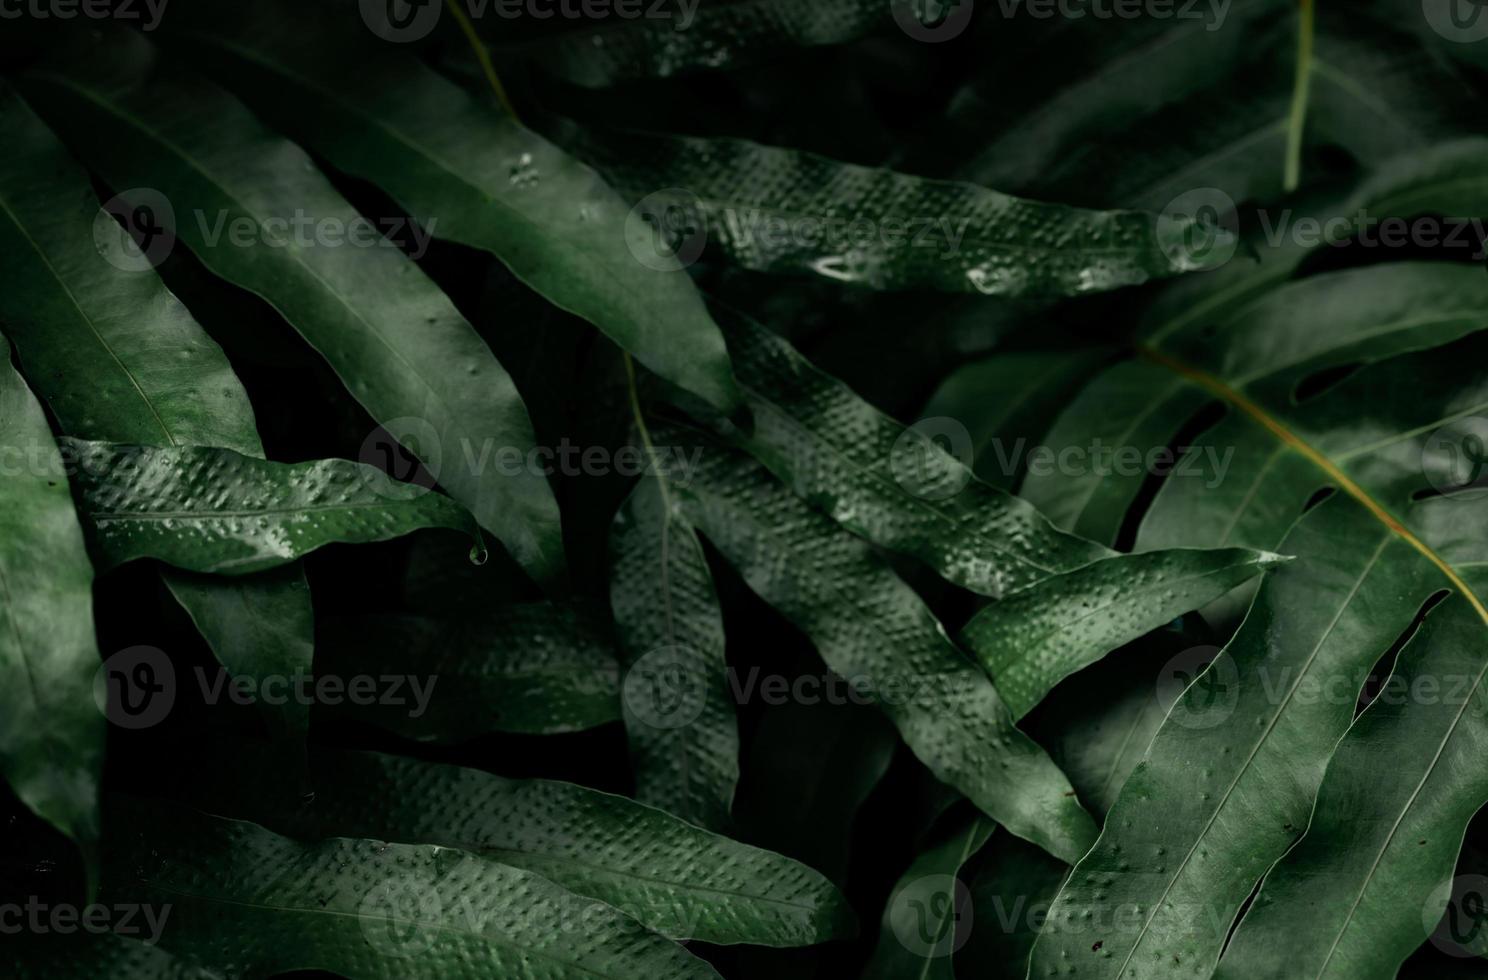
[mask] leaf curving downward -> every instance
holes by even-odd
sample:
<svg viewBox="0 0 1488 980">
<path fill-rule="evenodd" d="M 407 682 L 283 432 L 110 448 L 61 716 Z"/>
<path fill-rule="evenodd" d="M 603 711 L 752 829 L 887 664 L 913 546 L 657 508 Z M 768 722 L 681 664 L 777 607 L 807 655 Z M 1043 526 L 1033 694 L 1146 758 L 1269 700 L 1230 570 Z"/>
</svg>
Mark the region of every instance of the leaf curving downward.
<svg viewBox="0 0 1488 980">
<path fill-rule="evenodd" d="M 554 583 L 564 568 L 557 504 L 543 475 L 527 468 L 508 476 L 490 463 L 493 453 L 508 449 L 529 452 L 535 442 L 528 415 L 509 376 L 449 299 L 386 237 L 365 231 L 374 224 L 351 208 L 297 146 L 266 130 L 232 96 L 163 60 L 147 39 L 130 31 L 102 31 L 62 49 L 67 71 L 41 68 L 24 77 L 23 90 L 70 144 L 114 186 L 129 189 L 121 197 L 134 209 L 163 210 L 162 195 L 176 215 L 152 213 L 151 221 L 187 245 L 211 272 L 267 299 L 325 360 L 374 419 L 417 454 L 441 482 L 541 582 Z"/>
<path fill-rule="evenodd" d="M 268 2 L 255 4 L 219 3 L 201 5 L 199 19 L 186 22 L 181 50 L 197 55 L 203 69 L 218 75 L 273 122 L 345 171 L 378 183 L 430 234 L 488 251 L 507 264 L 519 278 L 556 305 L 591 322 L 658 375 L 698 394 L 727 414 L 739 405 L 725 347 L 694 286 L 674 260 L 657 255 L 648 242 L 650 229 L 628 217 L 628 206 L 586 165 L 412 59 L 371 44 L 327 43 L 331 32 L 307 30 L 305 20 L 314 15 L 301 6 Z M 375 56 L 380 70 L 370 76 L 358 67 Z"/>
<path fill-rule="evenodd" d="M 985 608 L 962 630 L 961 641 L 988 670 L 1009 708 L 1020 718 L 1038 704 L 1059 682 L 1119 646 L 1201 606 L 1260 573 L 1286 561 L 1281 555 L 1240 549 L 1216 551 L 1174 550 L 1107 558 L 1016 593 Z"/>
<path fill-rule="evenodd" d="M 445 528 L 465 532 L 476 540 L 471 559 L 484 561 L 473 517 L 454 501 L 418 486 L 396 482 L 377 469 L 345 460 L 325 460 L 296 464 L 275 463 L 226 450 L 201 447 L 153 448 L 67 439 L 64 443 L 74 466 L 84 514 L 92 525 L 101 563 L 107 568 L 141 558 L 154 558 L 189 571 L 217 574 L 247 574 L 281 566 L 327 544 L 383 541 L 426 528 Z"/>
<path fill-rule="evenodd" d="M 161 446 L 208 445 L 263 456 L 248 397 L 221 350 L 151 271 L 138 268 L 132 241 L 98 205 L 85 174 L 13 89 L 0 83 L 0 118 L 10 139 L 10 152 L 0 159 L 0 239 L 7 260 L 0 264 L 0 310 L 26 373 L 68 436 Z M 295 568 L 226 583 L 167 569 L 164 580 L 222 664 L 238 677 L 308 676 L 313 658 L 313 617 L 304 570 Z M 289 702 L 273 714 L 292 735 L 304 735 L 309 720 L 303 706 Z"/>
<path fill-rule="evenodd" d="M 1307 514 L 1281 547 L 1304 557 L 1267 577 L 1240 631 L 1222 653 L 1203 646 L 1175 656 L 1163 670 L 1167 684 L 1187 688 L 1160 727 L 1144 760 L 1128 778 L 1109 813 L 1101 839 L 1075 868 L 1056 900 L 1031 957 L 1033 976 L 1058 963 L 1078 977 L 1187 977 L 1216 963 L 1231 923 L 1263 873 L 1302 835 L 1329 752 L 1351 719 L 1356 697 L 1375 661 L 1387 650 L 1432 592 L 1431 569 L 1408 545 L 1375 526 L 1364 508 L 1340 494 Z M 1209 667 L 1189 687 L 1186 682 L 1207 663 Z"/>
<path fill-rule="evenodd" d="M 1415 617 L 1446 591 L 1488 623 L 1482 600 L 1488 545 L 1481 532 L 1484 500 L 1472 482 L 1473 427 L 1488 404 L 1481 270 L 1467 266 L 1399 263 L 1315 276 L 1284 287 L 1213 323 L 1198 321 L 1163 335 L 1143 350 L 1154 375 L 1154 414 L 1162 414 L 1162 400 L 1186 388 L 1222 401 L 1229 413 L 1194 444 L 1229 451 L 1232 476 L 1209 488 L 1175 478 L 1165 482 L 1142 524 L 1138 544 L 1192 543 L 1273 546 L 1298 513 L 1306 513 L 1282 548 L 1300 559 L 1264 586 L 1240 633 L 1170 714 L 1141 769 L 1128 781 L 1107 822 L 1107 833 L 1072 875 L 1053 911 L 1058 926 L 1114 904 L 1139 910 L 1108 936 L 1101 958 L 1089 955 L 1088 935 L 1047 932 L 1035 948 L 1034 971 L 1074 962 L 1080 975 L 1124 977 L 1131 968 L 1159 978 L 1213 966 L 1230 925 L 1259 879 L 1293 845 L 1308 820 L 1329 754 L 1352 720 L 1354 704 L 1374 663 L 1412 630 Z M 1399 966 L 1391 947 L 1401 936 L 1382 930 L 1350 930 L 1337 963 Z M 1479 784 L 1463 775 L 1438 785 L 1442 821 L 1482 804 Z M 1373 827 L 1370 805 L 1334 817 L 1352 835 Z M 1426 620 L 1459 618 L 1443 604 Z M 1337 498 L 1307 508 L 1330 488 Z"/>
</svg>

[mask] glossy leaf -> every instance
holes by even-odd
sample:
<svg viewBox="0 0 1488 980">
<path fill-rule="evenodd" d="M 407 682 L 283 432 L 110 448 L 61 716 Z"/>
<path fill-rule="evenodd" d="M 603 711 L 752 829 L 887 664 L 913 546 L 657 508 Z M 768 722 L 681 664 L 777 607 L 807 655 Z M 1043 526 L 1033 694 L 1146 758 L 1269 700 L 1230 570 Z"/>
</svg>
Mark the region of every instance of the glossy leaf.
<svg viewBox="0 0 1488 980">
<path fill-rule="evenodd" d="M 263 456 L 248 397 L 221 351 L 152 272 L 138 268 L 139 251 L 93 197 L 86 176 L 13 89 L 0 85 L 0 118 L 11 137 L 12 152 L 0 161 L 0 197 L 6 221 L 0 223 L 0 240 L 8 257 L 0 267 L 0 316 L 17 346 L 22 366 L 66 434 L 81 438 L 164 446 L 207 445 Z M 313 626 L 308 584 L 298 568 L 227 583 L 167 570 L 164 579 L 222 663 L 238 677 L 306 676 L 311 670 Z M 292 734 L 304 734 L 308 713 L 292 703 L 276 713 Z"/>
<path fill-rule="evenodd" d="M 354 232 L 369 220 L 353 211 L 297 146 L 268 131 L 230 96 L 162 59 L 148 40 L 137 34 L 107 31 L 69 47 L 68 71 L 39 69 L 24 80 L 24 92 L 79 153 L 117 188 L 153 188 L 168 198 L 177 219 L 161 226 L 187 245 L 210 271 L 268 300 L 331 366 L 372 416 L 437 472 L 438 479 L 539 581 L 553 581 L 564 567 L 556 505 L 543 476 L 526 468 L 504 476 L 490 457 L 504 448 L 527 452 L 534 444 L 530 423 L 511 379 L 448 298 L 384 237 L 358 246 Z M 123 194 L 130 207 L 161 206 L 148 195 Z M 317 237 L 304 229 L 345 228 L 343 237 Z"/>
<path fill-rule="evenodd" d="M 1060 680 L 1118 646 L 1220 596 L 1279 560 L 1269 553 L 1175 551 L 1143 556 L 1114 555 L 1093 543 L 1055 530 L 1027 503 L 976 479 L 960 457 L 943 451 L 931 437 L 948 433 L 957 452 L 955 420 L 933 419 L 907 429 L 858 398 L 847 387 L 812 366 L 785 341 L 740 315 L 721 317 L 755 423 L 748 434 L 735 434 L 739 442 L 798 494 L 874 544 L 920 558 L 953 583 L 1002 600 L 986 608 L 967 628 L 962 639 L 1000 684 L 1006 675 L 1008 704 L 1018 716 L 1030 709 Z"/>
<path fill-rule="evenodd" d="M 1281 555 L 1237 549 L 1218 551 L 1167 551 L 1104 559 L 1014 594 L 984 609 L 963 630 L 960 641 L 987 669 L 1009 707 L 1019 718 L 1041 702 L 1057 683 L 1126 642 L 1150 632 L 1285 560 Z"/>
<path fill-rule="evenodd" d="M 1293 384 L 1326 368 L 1371 361 L 1444 342 L 1482 327 L 1480 312 L 1488 287 L 1474 269 L 1442 263 L 1400 263 L 1314 276 L 1276 289 L 1301 263 L 1315 248 L 1300 247 L 1294 238 L 1275 251 L 1263 250 L 1259 267 L 1235 262 L 1221 271 L 1208 296 L 1179 284 L 1171 301 L 1158 303 L 1141 328 L 1140 344 L 1168 361 L 1148 357 L 1121 362 L 1099 375 L 1064 409 L 1046 439 L 1056 453 L 1068 447 L 1129 447 L 1141 456 L 1170 445 L 1188 420 L 1215 394 L 1173 366 L 1174 361 L 1208 372 L 1243 394 L 1290 379 Z M 1362 210 L 1377 235 L 1379 221 L 1429 212 L 1464 215 L 1488 212 L 1483 183 L 1471 174 L 1485 154 L 1479 142 L 1448 145 L 1426 156 L 1406 158 L 1359 188 L 1353 198 L 1318 221 L 1335 240 L 1346 241 L 1358 231 L 1357 216 Z M 1099 540 L 1112 541 L 1148 474 L 1145 467 L 1120 471 L 1090 467 L 1085 473 L 1032 475 L 1020 490 L 1058 525 Z M 1194 441 L 1180 449 L 1189 478 L 1166 479 L 1163 492 L 1221 497 L 1239 482 L 1226 477 L 1248 466 L 1231 451 L 1234 441 Z M 1222 520 L 1203 538 L 1163 536 L 1145 525 L 1138 543 L 1148 548 L 1180 540 L 1186 545 L 1248 543 L 1238 526 L 1227 537 Z M 1272 542 L 1284 531 L 1291 512 L 1270 519 Z M 1304 320 L 1321 326 L 1301 333 L 1287 326 Z M 1250 507 L 1265 508 L 1266 496 L 1252 497 Z"/>
<path fill-rule="evenodd" d="M 59 452 L 41 407 L 10 362 L 8 341 L 0 341 L 0 448 L 11 462 L 0 486 L 0 723 L 0 773 L 24 805 L 82 846 L 91 868 L 99 835 L 98 792 L 104 753 L 105 719 L 93 701 L 94 676 L 100 668 L 92 615 L 92 572 Z"/>
<path fill-rule="evenodd" d="M 746 142 L 569 129 L 557 134 L 558 141 L 597 169 L 627 199 L 657 217 L 658 230 L 680 254 L 713 242 L 737 264 L 757 272 L 809 275 L 879 290 L 923 289 L 1008 297 L 1067 296 L 1102 292 L 1208 267 L 1182 244 L 1197 224 L 1185 215 L 1162 221 L 1155 215 L 1132 211 L 1091 211 L 1018 198 L 975 184 L 930 180 L 890 170 L 858 166 L 794 150 Z"/>
<path fill-rule="evenodd" d="M 1240 631 L 1222 653 L 1204 647 L 1174 658 L 1164 670 L 1178 686 L 1213 660 L 1168 714 L 1141 764 L 1124 785 L 1108 816 L 1101 839 L 1076 867 L 1056 900 L 1033 952 L 1034 975 L 1062 962 L 1082 976 L 1178 976 L 1214 966 L 1231 922 L 1259 879 L 1303 832 L 1329 751 L 1352 718 L 1355 700 L 1371 668 L 1431 594 L 1430 568 L 1408 545 L 1377 525 L 1362 506 L 1346 497 L 1325 502 L 1305 518 L 1281 547 L 1304 557 L 1267 577 Z"/>
<path fill-rule="evenodd" d="M 1070 861 L 1085 851 L 1093 837 L 1093 825 L 1046 754 L 1015 727 L 1014 718 L 985 674 L 948 640 L 943 626 L 869 547 L 790 494 L 757 465 L 717 445 L 669 427 L 656 439 L 662 444 L 704 449 L 689 484 L 673 488 L 681 511 L 736 568 L 751 588 L 809 636 L 829 668 L 852 684 L 869 689 L 875 704 L 889 716 L 912 751 L 939 779 L 955 787 L 1004 827 Z"/>
<path fill-rule="evenodd" d="M 328 676 L 407 676 L 407 694 L 396 703 L 333 706 L 353 717 L 421 741 L 458 742 L 498 731 L 531 734 L 553 734 L 583 730 L 620 720 L 619 678 L 613 634 L 606 617 L 583 605 L 565 603 L 502 604 L 456 616 L 381 615 L 328 619 L 319 635 L 318 671 Z"/>
<path fill-rule="evenodd" d="M 189 571 L 219 574 L 247 574 L 280 566 L 328 544 L 383 541 L 426 528 L 445 528 L 464 532 L 476 539 L 471 559 L 484 561 L 473 517 L 454 501 L 415 485 L 398 483 L 375 468 L 341 459 L 294 464 L 273 463 L 227 450 L 198 447 L 154 448 L 68 439 L 63 444 L 75 469 L 82 510 L 93 529 L 96 548 L 104 568 L 143 558 L 154 558 Z"/>
<path fill-rule="evenodd" d="M 171 908 L 159 940 L 162 949 L 200 962 L 230 977 L 269 975 L 296 970 L 326 969 L 353 980 L 447 977 L 477 962 L 503 975 L 531 971 L 554 978 L 645 978 L 659 980 L 718 976 L 706 964 L 611 907 L 574 894 L 530 872 L 449 848 L 336 838 L 317 843 L 299 843 L 251 824 L 125 800 L 112 802 L 105 894 L 110 899 Z"/>
<path fill-rule="evenodd" d="M 1178 479 L 1166 482 L 1144 522 L 1139 542 L 1268 545 L 1323 488 L 1336 487 L 1338 497 L 1310 512 L 1282 550 L 1298 555 L 1303 571 L 1264 587 L 1239 637 L 1187 694 L 1159 732 L 1143 768 L 1127 782 L 1107 822 L 1107 833 L 1066 884 L 1051 920 L 1069 931 L 1046 933 L 1034 950 L 1034 971 L 1079 957 L 1081 976 L 1125 976 L 1132 967 L 1163 977 L 1214 964 L 1230 924 L 1261 875 L 1292 846 L 1307 821 L 1329 752 L 1352 718 L 1354 700 L 1370 670 L 1438 591 L 1456 592 L 1477 609 L 1484 544 L 1475 532 L 1481 497 L 1450 491 L 1463 445 L 1450 445 L 1454 423 L 1485 403 L 1480 312 L 1468 298 L 1483 288 L 1473 270 L 1444 265 L 1397 265 L 1309 278 L 1239 312 L 1220 331 L 1172 333 L 1153 365 L 1227 404 L 1231 413 L 1198 443 L 1233 448 L 1235 478 L 1206 491 Z M 1115 903 L 1143 909 L 1139 917 L 1107 930 L 1100 956 L 1092 956 L 1084 914 Z M 1298 386 L 1325 368 L 1364 365 L 1301 399 Z M 1481 804 L 1473 784 L 1451 786 L 1457 808 Z M 1319 593 L 1335 596 L 1333 618 L 1317 623 Z M 1354 934 L 1351 956 L 1387 940 Z M 1306 333 L 1286 331 L 1295 316 L 1307 317 Z M 1204 789 L 1193 799 L 1195 758 Z M 1300 609 L 1313 625 L 1294 620 Z"/>
<path fill-rule="evenodd" d="M 638 798 L 709 829 L 726 829 L 739 772 L 739 737 L 724 652 L 724 630 L 711 575 L 694 530 L 670 509 L 669 494 L 657 478 L 643 478 L 618 512 L 611 534 L 611 603 L 619 636 L 624 674 L 622 701 Z"/>
<path fill-rule="evenodd" d="M 657 374 L 696 393 L 727 414 L 739 403 L 725 347 L 694 286 L 676 263 L 655 253 L 647 226 L 628 219 L 628 206 L 588 168 L 493 107 L 488 107 L 416 61 L 371 43 L 327 43 L 328 31 L 306 30 L 307 11 L 285 4 L 218 3 L 188 24 L 181 44 L 267 118 L 347 172 L 380 185 L 431 234 L 490 252 L 507 264 L 517 276 L 556 305 L 590 321 Z M 380 69 L 371 79 L 357 67 L 375 56 Z"/>
<path fill-rule="evenodd" d="M 1419 632 L 1400 653 L 1397 669 L 1379 696 L 1353 725 L 1332 756 L 1305 839 L 1273 869 L 1222 959 L 1217 977 L 1390 978 L 1431 932 L 1450 899 L 1453 870 L 1469 820 L 1488 798 L 1488 780 L 1477 761 L 1488 738 L 1483 681 L 1485 617 L 1465 596 L 1451 596 L 1430 612 Z M 1482 910 L 1468 902 L 1453 907 L 1455 936 L 1472 937 Z M 1306 931 L 1294 928 L 1299 918 L 1310 924 Z"/>
<path fill-rule="evenodd" d="M 823 877 L 786 858 L 710 833 L 644 804 L 570 784 L 543 780 L 510 780 L 478 771 L 371 753 L 318 750 L 314 756 L 317 794 L 311 805 L 266 796 L 255 788 L 272 774 L 263 754 L 238 756 L 246 765 L 221 773 L 198 803 L 300 838 L 356 836 L 458 848 L 534 872 L 578 894 L 600 900 L 672 939 L 779 946 L 807 945 L 851 935 L 856 923 L 847 902 Z"/>
</svg>

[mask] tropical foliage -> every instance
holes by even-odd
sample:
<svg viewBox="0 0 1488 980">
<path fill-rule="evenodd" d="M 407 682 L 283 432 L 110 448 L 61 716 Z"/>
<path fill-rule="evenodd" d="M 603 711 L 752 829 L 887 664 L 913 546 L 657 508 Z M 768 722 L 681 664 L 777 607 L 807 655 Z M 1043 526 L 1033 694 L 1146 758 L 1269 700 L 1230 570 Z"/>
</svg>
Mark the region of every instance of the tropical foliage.
<svg viewBox="0 0 1488 980">
<path fill-rule="evenodd" d="M 265 977 L 304 971 L 363 978 L 1360 978 L 1488 975 L 1488 844 L 1473 817 L 1488 799 L 1488 139 L 1488 20 L 1474 3 L 1172 2 L 673 0 L 615 4 L 198 0 L 187 5 L 33 3 L 0 34 L 0 334 L 0 764 L 6 829 L 0 855 L 0 964 L 14 977 Z"/>
</svg>

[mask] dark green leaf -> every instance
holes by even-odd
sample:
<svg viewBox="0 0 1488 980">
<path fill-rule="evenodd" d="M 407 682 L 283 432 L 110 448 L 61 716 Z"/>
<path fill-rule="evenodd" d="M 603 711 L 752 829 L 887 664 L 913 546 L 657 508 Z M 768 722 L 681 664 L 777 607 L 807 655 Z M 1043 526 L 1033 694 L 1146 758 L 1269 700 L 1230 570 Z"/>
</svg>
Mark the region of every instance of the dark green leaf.
<svg viewBox="0 0 1488 980">
<path fill-rule="evenodd" d="M 934 845 L 918 855 L 891 892 L 881 924 L 877 946 L 863 974 L 864 980 L 954 980 L 951 955 L 966 938 L 971 912 L 968 892 L 958 880 L 962 867 L 987 843 L 997 825 L 981 814 L 956 820 Z"/>
<path fill-rule="evenodd" d="M 511 780 L 473 770 L 377 754 L 318 750 L 314 756 L 316 795 L 311 805 L 296 806 L 268 798 L 257 788 L 273 777 L 263 754 L 235 756 L 243 764 L 216 772 L 202 804 L 297 837 L 357 836 L 458 848 L 534 872 L 578 894 L 604 901 L 670 938 L 776 946 L 807 945 L 852 935 L 856 922 L 845 900 L 824 878 L 789 859 L 715 835 L 646 805 L 574 785 L 543 780 Z"/>
<path fill-rule="evenodd" d="M 485 560 L 472 516 L 451 499 L 415 485 L 399 483 L 373 467 L 340 459 L 294 464 L 275 463 L 223 449 L 199 447 L 154 448 L 69 439 L 64 442 L 101 562 L 106 568 L 141 558 L 153 558 L 189 571 L 218 574 L 247 574 L 281 566 L 328 544 L 384 541 L 426 528 L 449 528 L 473 536 L 472 560 Z"/>
<path fill-rule="evenodd" d="M 629 201 L 651 216 L 678 255 L 695 255 L 704 241 L 715 242 L 735 263 L 754 271 L 814 276 L 875 289 L 924 289 L 998 296 L 1065 296 L 1101 292 L 1208 267 L 1182 245 L 1196 223 L 1185 216 L 1168 220 L 1137 211 L 1091 211 L 1017 198 L 979 185 L 931 180 L 889 170 L 867 168 L 793 150 L 748 142 L 578 130 L 570 125 L 556 139 L 591 164 Z"/>
<path fill-rule="evenodd" d="M 161 62 L 156 49 L 141 35 L 108 31 L 70 47 L 67 71 L 39 70 L 25 80 L 25 90 L 54 127 L 117 188 L 154 188 L 168 197 L 176 218 L 165 224 L 212 272 L 267 299 L 329 363 L 374 418 L 411 449 L 537 579 L 552 582 L 564 567 L 556 505 L 544 476 L 527 468 L 504 476 L 492 458 L 502 450 L 530 451 L 534 440 L 526 412 L 509 377 L 448 298 L 384 237 L 364 247 L 351 234 L 365 222 L 331 186 L 299 148 L 264 129 L 238 102 L 201 79 Z M 305 229 L 345 228 L 344 237 L 318 236 Z M 122 195 L 134 207 L 155 202 Z"/>
<path fill-rule="evenodd" d="M 104 754 L 105 721 L 93 698 L 99 659 L 93 628 L 92 603 L 93 570 L 87 556 L 60 455 L 42 409 L 10 362 L 8 342 L 0 338 L 0 449 L 9 465 L 0 486 L 0 683 L 0 770 L 16 795 L 29 808 L 82 846 L 91 866 L 98 837 L 98 790 Z"/>
<path fill-rule="evenodd" d="M 493 107 L 483 105 L 412 58 L 405 59 L 373 44 L 327 44 L 328 30 L 307 30 L 308 10 L 280 3 L 217 3 L 191 24 L 181 46 L 199 55 L 203 67 L 223 77 L 268 118 L 344 170 L 383 186 L 430 234 L 489 251 L 507 264 L 518 277 L 558 306 L 589 320 L 660 376 L 697 393 L 727 414 L 740 402 L 723 343 L 692 283 L 670 257 L 656 255 L 648 226 L 627 218 L 627 205 L 590 170 Z M 380 70 L 372 77 L 358 69 L 371 56 Z"/>
<path fill-rule="evenodd" d="M 0 266 L 0 314 L 16 344 L 23 366 L 67 435 L 82 438 L 165 446 L 208 445 L 262 457 L 252 406 L 222 352 L 153 273 L 138 266 L 139 255 L 109 214 L 100 210 L 85 176 L 50 132 L 11 89 L 0 84 L 0 118 L 10 136 L 11 152 L 0 160 L 0 203 L 8 220 L 0 224 L 0 242 L 8 259 Z M 224 583 L 167 570 L 164 579 L 222 663 L 238 677 L 307 676 L 311 670 L 313 626 L 308 584 L 298 568 L 271 575 Z M 308 713 L 292 703 L 281 714 L 292 734 L 306 731 Z"/>
<path fill-rule="evenodd" d="M 710 829 L 726 829 L 738 776 L 739 737 L 724 655 L 723 624 L 706 559 L 692 527 L 671 509 L 667 488 L 655 477 L 642 479 L 617 514 L 611 536 L 611 598 L 625 670 L 623 706 L 638 798 Z"/>
<path fill-rule="evenodd" d="M 404 676 L 410 679 L 409 698 L 398 704 L 344 705 L 340 708 L 353 717 L 422 741 L 457 742 L 498 731 L 532 734 L 552 734 L 582 730 L 620 720 L 619 677 L 610 624 L 599 612 L 577 604 L 533 603 L 496 606 L 455 616 L 374 615 L 327 620 L 319 636 L 318 672 L 332 676 Z"/>
<path fill-rule="evenodd" d="M 717 977 L 709 966 L 610 906 L 572 893 L 530 872 L 446 847 L 339 838 L 307 845 L 276 835 L 256 825 L 116 798 L 110 805 L 105 894 L 107 901 L 140 903 L 163 917 L 160 948 L 201 962 L 229 977 L 257 977 L 298 970 L 326 969 L 353 980 L 433 980 L 475 968 L 503 975 L 531 974 L 565 980 L 597 977 L 660 980 Z"/>
<path fill-rule="evenodd" d="M 761 467 L 734 453 L 670 427 L 656 437 L 659 444 L 704 449 L 687 486 L 673 486 L 681 511 L 738 570 L 752 589 L 809 635 L 829 669 L 869 695 L 896 725 L 907 744 L 938 778 L 955 787 L 1003 826 L 1068 860 L 1076 859 L 1093 841 L 1094 826 L 1044 752 L 1015 727 L 1014 718 L 984 673 L 950 642 L 943 626 L 870 548 L 779 486 Z"/>
<path fill-rule="evenodd" d="M 1328 766 L 1306 836 L 1271 872 L 1228 948 L 1216 977 L 1349 978 L 1395 978 L 1402 963 L 1433 931 L 1453 896 L 1453 869 L 1469 820 L 1488 799 L 1488 779 L 1480 760 L 1488 732 L 1484 685 L 1484 622 L 1481 606 L 1459 595 L 1447 599 L 1429 613 L 1419 632 L 1401 652 L 1395 672 L 1339 744 Z M 1481 893 L 1454 901 L 1446 939 L 1468 943 L 1482 931 Z"/>
</svg>

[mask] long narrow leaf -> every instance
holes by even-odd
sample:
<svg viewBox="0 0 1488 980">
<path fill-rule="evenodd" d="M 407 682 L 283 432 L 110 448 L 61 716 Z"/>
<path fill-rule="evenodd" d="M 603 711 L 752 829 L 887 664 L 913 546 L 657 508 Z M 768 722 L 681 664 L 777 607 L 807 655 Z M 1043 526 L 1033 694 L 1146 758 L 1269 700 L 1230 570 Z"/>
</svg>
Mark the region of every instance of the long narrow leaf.
<svg viewBox="0 0 1488 980">
<path fill-rule="evenodd" d="M 94 676 L 100 668 L 92 617 L 92 567 L 87 556 L 60 455 L 42 409 L 10 362 L 8 341 L 0 341 L 0 446 L 13 469 L 0 484 L 0 679 L 0 772 L 26 806 L 83 847 L 91 867 L 99 834 L 98 793 L 104 753 L 105 719 L 93 699 Z"/>
<path fill-rule="evenodd" d="M 694 530 L 670 508 L 667 493 L 657 478 L 643 479 L 617 513 L 611 536 L 611 598 L 626 670 L 623 704 L 638 798 L 710 829 L 726 829 L 739 772 L 737 723 L 726 672 L 723 625 L 710 574 Z"/>
<path fill-rule="evenodd" d="M 372 467 L 342 459 L 296 464 L 273 463 L 227 450 L 200 447 L 158 448 L 70 440 L 63 443 L 76 468 L 83 513 L 92 524 L 96 546 L 105 568 L 141 558 L 155 558 L 184 570 L 218 574 L 246 574 L 282 566 L 327 544 L 383 541 L 426 528 L 445 528 L 464 532 L 478 540 L 471 555 L 482 561 L 476 526 L 470 513 L 450 499 L 417 486 L 399 483 Z"/>
<path fill-rule="evenodd" d="M 187 244 L 210 271 L 267 299 L 333 367 L 356 398 L 431 468 L 445 487 L 540 581 L 554 581 L 564 568 L 556 504 L 544 477 L 528 467 L 504 476 L 490 459 L 503 450 L 531 451 L 534 440 L 529 419 L 510 378 L 453 303 L 384 237 L 358 246 L 351 231 L 366 221 L 334 190 L 301 149 L 264 129 L 232 96 L 162 60 L 147 38 L 109 31 L 66 48 L 68 70 L 39 69 L 25 78 L 24 90 L 54 127 L 117 188 L 153 187 L 168 198 L 176 219 L 156 213 L 151 220 Z M 304 233 L 328 225 L 347 230 L 345 240 Z M 124 194 L 135 209 L 149 204 Z"/>
<path fill-rule="evenodd" d="M 260 779 L 270 778 L 271 762 L 261 753 L 234 753 L 240 765 L 209 773 L 199 804 L 299 837 L 357 836 L 458 848 L 537 873 L 578 894 L 601 900 L 670 938 L 774 946 L 808 945 L 851 934 L 855 920 L 845 899 L 818 874 L 786 858 L 715 835 L 644 804 L 570 784 L 543 780 L 510 780 L 478 771 L 371 753 L 317 750 L 313 757 L 317 794 L 311 806 L 259 792 Z"/>
<path fill-rule="evenodd" d="M 0 314 L 16 344 L 22 366 L 66 433 L 74 437 L 163 446 L 208 445 L 263 456 L 248 397 L 221 351 L 152 272 L 138 267 L 139 253 L 94 199 L 85 176 L 57 140 L 9 86 L 0 85 L 0 115 L 12 149 L 0 162 L 0 239 L 8 259 L 0 266 Z M 221 662 L 237 677 L 308 676 L 312 660 L 313 627 L 309 588 L 301 569 L 226 583 L 166 570 L 165 581 Z M 292 735 L 305 733 L 308 713 L 289 703 L 275 712 Z"/>
<path fill-rule="evenodd" d="M 302 7 L 273 2 L 250 5 L 215 3 L 200 8 L 180 44 L 272 121 L 346 171 L 383 186 L 431 234 L 492 252 L 519 277 L 555 304 L 589 320 L 656 373 L 700 395 L 727 414 L 739 405 L 725 347 L 694 286 L 675 262 L 655 252 L 647 225 L 627 220 L 628 206 L 590 169 L 492 107 L 480 105 L 458 87 L 415 61 L 371 43 L 326 43 L 330 31 L 307 29 L 306 19 L 316 16 Z M 376 57 L 380 70 L 371 77 L 357 69 L 368 57 Z M 644 265 L 637 252 L 655 260 Z"/>
</svg>

